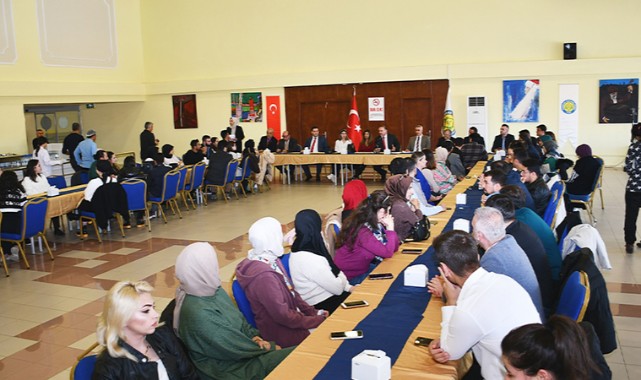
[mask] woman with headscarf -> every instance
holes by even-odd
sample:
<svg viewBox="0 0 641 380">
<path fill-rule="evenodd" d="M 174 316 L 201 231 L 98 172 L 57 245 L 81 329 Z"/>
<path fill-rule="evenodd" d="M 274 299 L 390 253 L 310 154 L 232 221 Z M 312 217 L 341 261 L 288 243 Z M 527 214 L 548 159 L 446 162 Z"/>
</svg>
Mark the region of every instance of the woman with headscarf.
<svg viewBox="0 0 641 380">
<path fill-rule="evenodd" d="M 436 147 L 435 154 L 436 168 L 432 171 L 433 173 L 434 180 L 437 184 L 440 190 L 440 194 L 445 195 L 453 188 L 457 181 L 455 177 L 447 166 L 446 162 L 448 157 L 448 152 L 446 148 L 442 147 Z"/>
<path fill-rule="evenodd" d="M 273 342 L 263 340 L 258 331 L 249 324 L 221 286 L 217 254 L 209 243 L 197 242 L 185 247 L 177 259 L 175 269 L 180 284 L 176 291 L 176 305 L 174 310 L 173 327 L 185 345 L 190 356 L 202 379 L 243 379 L 264 378 L 290 353 L 292 349 L 282 349 Z"/>
<path fill-rule="evenodd" d="M 394 175 L 387 180 L 385 186 L 385 192 L 390 196 L 392 203 L 390 212 L 394 219 L 394 229 L 401 242 L 410 236 L 414 225 L 423 217 L 420 207 L 418 199 L 412 197 L 414 190 L 412 186 L 412 177 L 401 175 Z"/>
<path fill-rule="evenodd" d="M 394 218 L 389 214 L 390 200 L 385 191 L 379 190 L 373 192 L 370 196 L 360 203 L 358 207 L 344 223 L 339 235 L 335 259 L 335 263 L 345 274 L 352 285 L 360 284 L 370 272 L 385 258 L 391 258 L 401 243 L 394 229 Z"/>
<path fill-rule="evenodd" d="M 555 174 L 557 169 L 557 165 L 556 164 L 558 159 L 563 157 L 558 151 L 558 144 L 553 140 L 551 136 L 547 135 L 542 135 L 539 139 L 543 149 L 544 157 L 543 163 L 541 169 L 542 174 Z"/>
<path fill-rule="evenodd" d="M 320 310 L 327 310 L 330 314 L 349 296 L 352 287 L 349 283 L 344 273 L 338 268 L 329 254 L 321 234 L 322 222 L 320 215 L 315 210 L 307 209 L 301 211 L 296 215 L 295 222 L 296 237 L 292 246 L 292 251 L 290 259 L 290 270 L 294 285 L 304 301 Z"/>
<path fill-rule="evenodd" d="M 289 347 L 300 344 L 310 333 L 309 329 L 317 328 L 328 315 L 327 311 L 317 310 L 305 302 L 294 288 L 293 283 L 287 274 L 279 258 L 283 255 L 283 236 L 281 224 L 275 219 L 270 217 L 265 217 L 255 222 L 249 229 L 249 240 L 253 248 L 248 253 L 248 258 L 242 261 L 236 269 L 236 274 L 239 284 L 245 292 L 255 316 L 257 326 L 263 337 L 283 347 Z"/>
<path fill-rule="evenodd" d="M 239 117 L 230 117 L 229 121 L 229 125 L 226 129 L 230 137 L 230 141 L 234 143 L 236 152 L 241 152 L 243 145 L 243 140 L 245 137 L 243 129 L 239 124 Z"/>
<path fill-rule="evenodd" d="M 341 216 L 343 222 L 350 216 L 353 210 L 357 208 L 362 201 L 367 198 L 368 194 L 366 184 L 362 180 L 357 179 L 347 182 L 343 190 L 342 198 L 343 202 L 343 210 Z"/>
<path fill-rule="evenodd" d="M 179 167 L 177 166 L 182 166 L 182 161 L 178 155 L 174 155 L 174 147 L 170 144 L 166 144 L 162 146 L 162 153 L 164 157 L 164 165 L 174 168 Z"/>
<path fill-rule="evenodd" d="M 576 162 L 573 172 L 569 179 L 566 182 L 566 193 L 574 195 L 586 195 L 592 192 L 595 181 L 602 163 L 592 155 L 592 151 L 590 146 L 586 144 L 582 144 L 577 147 L 575 152 L 579 158 Z"/>
</svg>

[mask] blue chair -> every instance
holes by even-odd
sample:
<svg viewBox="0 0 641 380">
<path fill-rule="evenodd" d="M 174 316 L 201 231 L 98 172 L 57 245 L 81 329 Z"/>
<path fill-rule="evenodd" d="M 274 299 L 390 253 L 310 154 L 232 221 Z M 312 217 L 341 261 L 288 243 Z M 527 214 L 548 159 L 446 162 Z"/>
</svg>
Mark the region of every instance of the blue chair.
<svg viewBox="0 0 641 380">
<path fill-rule="evenodd" d="M 244 316 L 248 323 L 255 328 L 257 327 L 255 320 L 254 313 L 244 291 L 236 279 L 234 279 L 232 283 L 232 293 L 234 297 L 236 303 L 239 309 Z"/>
<path fill-rule="evenodd" d="M 22 217 L 19 228 L 21 232 L 17 234 L 4 232 L 0 233 L 0 240 L 16 243 L 27 268 L 31 269 L 25 253 L 25 241 L 34 237 L 40 237 L 44 242 L 51 260 L 55 260 L 45 235 L 45 222 L 48 204 L 48 200 L 43 197 L 37 197 L 31 199 L 23 206 Z M 5 268 L 8 277 L 8 272 L 5 265 Z"/>
<path fill-rule="evenodd" d="M 173 170 L 166 173 L 164 177 L 161 197 L 149 197 L 147 202 L 157 205 L 160 212 L 165 223 L 167 223 L 167 220 L 164 211 L 161 204 L 167 202 L 175 216 L 177 210 L 179 217 L 182 218 L 176 199 L 178 193 L 178 189 L 180 177 L 180 172 Z"/>
<path fill-rule="evenodd" d="M 183 167 L 176 170 L 180 173 L 180 177 L 178 185 L 178 195 L 182 195 L 185 191 L 186 181 L 189 170 L 192 166 L 183 166 Z M 182 196 L 183 201 L 185 206 L 187 209 L 187 211 L 189 211 L 189 207 L 184 196 Z M 178 206 L 178 204 L 176 201 L 176 206 Z"/>
<path fill-rule="evenodd" d="M 54 176 L 52 177 L 47 177 L 47 180 L 50 185 L 53 186 L 57 187 L 59 189 L 63 189 L 67 187 L 67 184 L 64 176 Z"/>
<path fill-rule="evenodd" d="M 251 175 L 251 170 L 249 162 L 250 157 L 249 156 L 244 159 L 244 163 L 242 169 L 243 169 L 241 175 L 237 176 L 235 175 L 233 182 L 234 187 L 237 183 L 240 187 L 243 194 L 246 199 L 247 195 L 242 184 L 243 180 L 247 180 L 249 183 L 249 178 Z M 251 187 L 254 184 L 250 184 Z"/>
<path fill-rule="evenodd" d="M 590 290 L 588 277 L 586 273 L 582 271 L 575 271 L 570 276 L 563 287 L 559 300 L 558 306 L 555 314 L 566 316 L 578 322 L 582 320 L 588 305 L 590 296 Z"/>
<path fill-rule="evenodd" d="M 225 180 L 222 185 L 218 185 L 206 183 L 206 190 L 211 187 L 215 189 L 217 194 L 220 192 L 227 203 L 227 197 L 225 194 L 225 189 L 226 185 L 233 183 L 235 176 L 236 170 L 239 164 L 239 160 L 231 160 L 228 164 L 225 176 Z M 232 185 L 232 189 L 236 196 L 238 200 L 239 198 L 236 190 Z"/>
<path fill-rule="evenodd" d="M 95 343 L 82 353 L 78 358 L 78 362 L 71 368 L 70 375 L 70 380 L 91 380 L 92 378 L 97 359 L 97 355 L 89 355 L 89 353 L 95 349 L 99 344 Z"/>
<path fill-rule="evenodd" d="M 128 211 L 144 211 L 149 232 L 151 232 L 150 215 L 147 205 L 147 185 L 145 181 L 138 179 L 133 179 L 122 182 L 121 184 L 127 195 L 128 205 Z"/>
<path fill-rule="evenodd" d="M 600 165 L 590 192 L 589 194 L 583 195 L 578 195 L 567 193 L 571 203 L 581 205 L 587 210 L 590 218 L 591 224 L 594 224 L 595 219 L 593 213 L 593 203 L 595 195 L 597 190 L 600 192 L 602 209 L 604 209 L 603 197 L 602 192 L 602 179 L 604 164 L 604 160 L 597 156 L 593 156 L 600 162 Z"/>
<path fill-rule="evenodd" d="M 89 173 L 84 171 L 81 171 L 79 177 L 80 175 L 80 180 L 81 184 L 88 184 L 89 180 Z"/>
<path fill-rule="evenodd" d="M 563 196 L 565 189 L 565 184 L 559 180 L 558 182 L 554 183 L 551 190 L 551 194 L 549 202 L 543 216 L 544 221 L 553 229 L 556 223 L 556 218 L 559 207 L 563 207 Z"/>
<path fill-rule="evenodd" d="M 280 260 L 288 276 L 291 278 L 290 266 L 289 265 L 289 260 L 291 256 L 291 253 L 287 254 L 283 254 L 280 258 Z"/>
<path fill-rule="evenodd" d="M 198 200 L 199 193 L 202 200 L 203 199 L 201 190 L 204 181 L 206 166 L 205 162 L 200 162 L 192 166 L 191 178 L 189 182 L 185 184 L 184 190 L 182 194 L 183 199 L 185 203 L 188 197 L 195 211 L 196 207 L 194 201 L 191 195 L 192 190 L 196 192 Z"/>
<path fill-rule="evenodd" d="M 88 236 L 84 234 L 83 229 L 83 222 L 91 222 L 94 228 L 98 241 L 102 244 L 102 239 L 100 233 L 98 229 L 97 221 L 95 213 L 88 211 L 82 210 L 78 210 L 79 212 L 80 237 L 82 241 L 83 239 Z M 123 239 L 125 235 L 123 223 L 122 216 L 116 213 L 116 217 Z"/>
</svg>

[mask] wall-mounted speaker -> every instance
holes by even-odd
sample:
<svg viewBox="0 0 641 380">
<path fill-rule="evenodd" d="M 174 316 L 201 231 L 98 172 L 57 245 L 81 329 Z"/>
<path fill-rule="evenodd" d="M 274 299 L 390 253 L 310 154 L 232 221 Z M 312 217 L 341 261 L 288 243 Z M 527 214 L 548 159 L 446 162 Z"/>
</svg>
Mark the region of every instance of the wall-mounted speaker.
<svg viewBox="0 0 641 380">
<path fill-rule="evenodd" d="M 573 60 L 577 58 L 577 43 L 564 43 L 563 46 L 563 59 L 566 60 Z"/>
</svg>

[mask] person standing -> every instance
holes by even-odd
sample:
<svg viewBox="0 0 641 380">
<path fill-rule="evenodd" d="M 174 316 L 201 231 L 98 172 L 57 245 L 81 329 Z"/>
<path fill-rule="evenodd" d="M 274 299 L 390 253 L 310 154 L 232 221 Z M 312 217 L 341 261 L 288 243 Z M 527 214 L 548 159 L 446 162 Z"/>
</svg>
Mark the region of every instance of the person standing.
<svg viewBox="0 0 641 380">
<path fill-rule="evenodd" d="M 83 140 L 81 129 L 81 125 L 76 122 L 72 124 L 72 132 L 66 136 L 63 142 L 62 153 L 68 155 L 70 160 L 70 163 L 75 172 L 81 171 L 81 169 L 76 160 L 74 154 L 74 152 L 77 147 Z"/>
<path fill-rule="evenodd" d="M 79 143 L 77 147 L 74 151 L 74 157 L 79 166 L 81 171 L 88 171 L 95 160 L 94 161 L 94 156 L 97 152 L 97 146 L 95 142 L 96 138 L 96 132 L 91 129 L 86 134 L 86 139 Z"/>
<path fill-rule="evenodd" d="M 37 140 L 42 137 L 46 137 L 45 136 L 46 133 L 44 129 L 40 128 L 39 127 L 36 131 L 36 136 L 32 141 L 32 145 L 34 150 L 37 149 Z"/>
<path fill-rule="evenodd" d="M 35 143 L 37 147 L 36 148 L 33 153 L 32 158 L 39 160 L 42 171 L 42 175 L 45 177 L 52 177 L 52 169 L 53 165 L 59 165 L 61 162 L 58 160 L 52 160 L 49 153 L 47 149 L 48 145 L 48 141 L 46 137 L 38 137 Z"/>
<path fill-rule="evenodd" d="M 243 129 L 239 124 L 239 119 L 236 117 L 230 117 L 229 122 L 229 127 L 227 127 L 227 131 L 231 141 L 235 144 L 236 148 L 235 152 L 241 152 L 243 149 L 243 140 L 245 137 Z"/>
<path fill-rule="evenodd" d="M 633 245 L 636 239 L 636 224 L 641 203 L 641 123 L 638 123 L 633 126 L 631 131 L 633 139 L 626 156 L 624 171 L 628 174 L 629 178 L 627 182 L 625 196 L 625 220 L 624 225 L 625 247 L 626 253 L 633 254 Z M 641 241 L 636 245 L 641 248 Z"/>
<path fill-rule="evenodd" d="M 144 125 L 144 129 L 140 135 L 140 142 L 141 152 L 140 150 L 141 157 L 141 161 L 145 161 L 148 157 L 153 159 L 153 153 L 155 153 L 156 143 L 155 135 L 153 134 L 154 124 L 148 121 Z"/>
</svg>

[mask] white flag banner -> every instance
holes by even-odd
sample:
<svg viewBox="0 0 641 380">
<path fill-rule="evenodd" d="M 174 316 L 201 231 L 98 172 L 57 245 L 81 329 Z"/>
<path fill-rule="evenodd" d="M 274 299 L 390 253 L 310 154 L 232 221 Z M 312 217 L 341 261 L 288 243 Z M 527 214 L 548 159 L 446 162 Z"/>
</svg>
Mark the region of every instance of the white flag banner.
<svg viewBox="0 0 641 380">
<path fill-rule="evenodd" d="M 368 116 L 369 121 L 385 121 L 385 110 L 384 97 L 368 97 L 368 112 L 369 118 Z"/>
<path fill-rule="evenodd" d="M 559 84 L 559 127 L 557 137 L 557 142 L 561 151 L 569 152 L 573 152 L 578 145 L 578 136 L 579 116 L 578 112 L 579 102 L 579 84 Z"/>
</svg>

